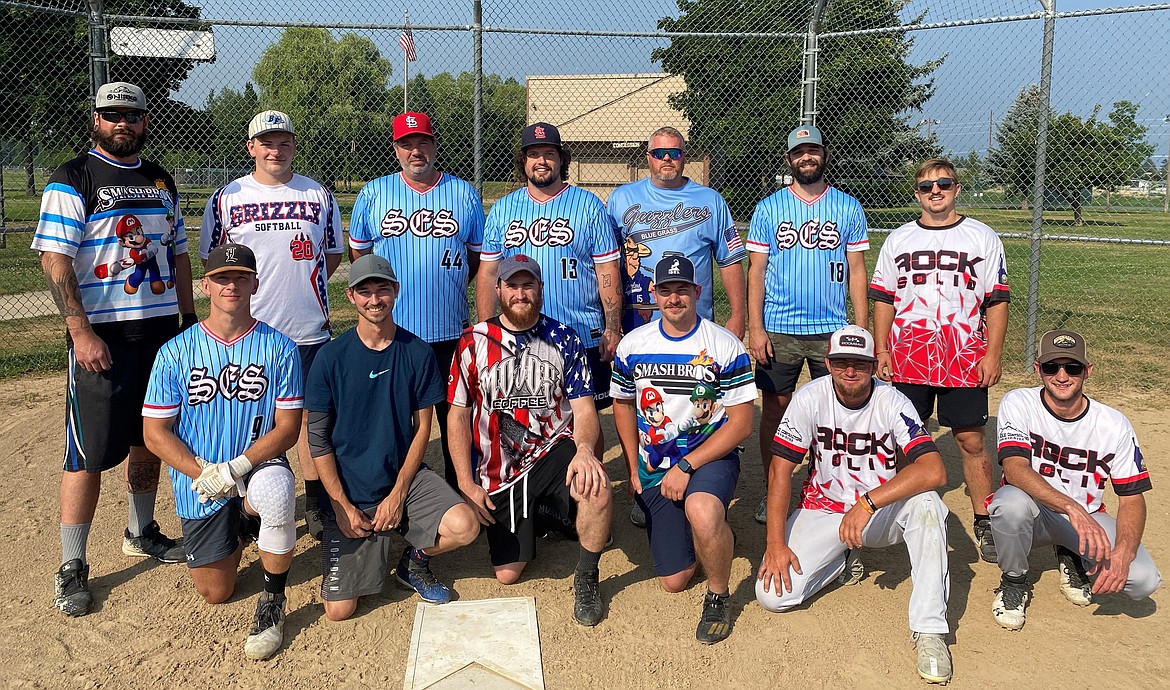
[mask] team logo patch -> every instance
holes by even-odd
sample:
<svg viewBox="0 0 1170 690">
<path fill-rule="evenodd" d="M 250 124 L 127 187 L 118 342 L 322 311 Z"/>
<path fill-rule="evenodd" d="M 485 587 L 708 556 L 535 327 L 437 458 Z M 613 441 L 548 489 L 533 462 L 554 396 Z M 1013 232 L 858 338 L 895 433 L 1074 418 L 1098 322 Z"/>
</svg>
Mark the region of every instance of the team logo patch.
<svg viewBox="0 0 1170 690">
<path fill-rule="evenodd" d="M 408 127 L 413 129 L 418 127 L 418 120 L 413 116 L 408 115 L 405 119 L 406 123 Z"/>
<path fill-rule="evenodd" d="M 680 264 L 677 258 L 672 264 L 668 271 L 668 275 L 678 275 L 681 273 Z"/>
<path fill-rule="evenodd" d="M 791 423 L 786 417 L 778 427 L 775 436 L 798 445 L 802 443 L 803 439 L 800 433 Z"/>
<path fill-rule="evenodd" d="M 236 248 L 232 246 L 226 246 L 225 249 L 225 261 L 228 263 L 235 263 L 237 260 L 236 252 Z"/>
<path fill-rule="evenodd" d="M 927 435 L 927 431 L 919 421 L 912 417 L 903 413 L 899 414 L 907 426 L 910 438 L 913 439 Z"/>
<path fill-rule="evenodd" d="M 862 336 L 846 334 L 839 337 L 839 344 L 841 347 L 860 348 L 865 348 L 866 344 L 865 340 Z"/>
<path fill-rule="evenodd" d="M 264 123 L 268 125 L 282 125 L 286 124 L 285 118 L 281 115 L 277 113 L 268 113 L 264 119 Z"/>
<path fill-rule="evenodd" d="M 1072 336 L 1065 334 L 1054 337 L 1052 344 L 1056 347 L 1066 349 L 1075 348 L 1077 344 L 1076 339 Z"/>
<path fill-rule="evenodd" d="M 806 138 L 810 136 L 810 131 L 807 129 L 799 129 L 796 133 L 795 137 L 798 139 Z"/>
<path fill-rule="evenodd" d="M 546 138 L 545 128 L 538 126 L 534 128 L 534 134 L 536 138 L 543 139 Z"/>
<path fill-rule="evenodd" d="M 1142 473 L 1147 471 L 1144 461 L 1144 457 L 1139 447 L 1137 447 L 1135 442 L 1134 460 L 1138 472 Z"/>
</svg>

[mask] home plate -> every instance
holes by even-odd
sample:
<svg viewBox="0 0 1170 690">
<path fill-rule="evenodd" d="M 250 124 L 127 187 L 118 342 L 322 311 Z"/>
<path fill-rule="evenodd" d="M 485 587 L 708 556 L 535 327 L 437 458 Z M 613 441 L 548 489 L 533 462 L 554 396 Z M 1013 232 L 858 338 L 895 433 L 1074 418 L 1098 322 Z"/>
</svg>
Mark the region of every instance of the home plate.
<svg viewBox="0 0 1170 690">
<path fill-rule="evenodd" d="M 544 689 L 543 673 L 535 601 L 531 596 L 447 603 L 443 605 L 417 604 L 403 690 L 443 690 L 472 687 L 485 690 Z"/>
</svg>

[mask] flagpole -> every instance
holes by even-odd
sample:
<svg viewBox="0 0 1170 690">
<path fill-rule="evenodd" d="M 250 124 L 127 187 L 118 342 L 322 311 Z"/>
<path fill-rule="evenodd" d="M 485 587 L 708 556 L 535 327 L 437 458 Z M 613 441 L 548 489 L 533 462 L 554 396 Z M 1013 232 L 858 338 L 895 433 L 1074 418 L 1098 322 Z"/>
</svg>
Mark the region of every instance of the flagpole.
<svg viewBox="0 0 1170 690">
<path fill-rule="evenodd" d="M 408 90 L 409 56 L 404 47 L 403 51 L 404 59 L 404 69 L 403 110 L 404 113 L 408 111 L 407 101 L 408 97 Z M 404 10 L 404 26 L 409 27 L 409 14 Z"/>
</svg>

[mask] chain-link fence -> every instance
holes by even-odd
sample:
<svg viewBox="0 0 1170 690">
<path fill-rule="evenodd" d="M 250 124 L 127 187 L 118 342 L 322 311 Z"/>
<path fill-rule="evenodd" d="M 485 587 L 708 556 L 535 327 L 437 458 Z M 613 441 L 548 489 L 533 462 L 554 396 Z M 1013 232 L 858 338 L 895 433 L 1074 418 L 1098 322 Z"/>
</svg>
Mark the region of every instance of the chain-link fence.
<svg viewBox="0 0 1170 690">
<path fill-rule="evenodd" d="M 651 130 L 672 124 L 688 136 L 688 176 L 719 189 L 745 227 L 755 203 L 786 183 L 785 135 L 798 121 L 816 121 L 832 143 L 831 182 L 863 201 L 874 237 L 870 266 L 887 231 L 918 216 L 910 186 L 914 164 L 931 155 L 948 155 L 960 168 L 962 210 L 1003 234 L 1014 291 L 1005 361 L 1009 370 L 1022 371 L 1036 332 L 1060 326 L 1084 330 L 1111 381 L 1148 388 L 1170 361 L 1170 299 L 1165 270 L 1170 225 L 1167 162 L 1170 110 L 1164 75 L 1170 74 L 1170 4 L 1104 8 L 1078 3 L 869 0 L 687 0 L 640 3 L 560 3 L 554 16 L 517 1 L 440 2 L 408 8 L 418 61 L 404 61 L 400 9 L 352 1 L 281 6 L 289 24 L 273 24 L 274 6 L 211 0 L 201 5 L 171 0 L 0 0 L 1 109 L 0 113 L 0 372 L 9 375 L 63 364 L 62 327 L 29 244 L 45 182 L 53 169 L 82 150 L 94 80 L 127 80 L 142 85 L 151 101 L 152 123 L 146 156 L 167 166 L 180 186 L 189 235 L 194 241 L 204 203 L 215 188 L 251 169 L 244 145 L 246 122 L 261 107 L 293 114 L 300 147 L 297 170 L 335 188 L 346 220 L 355 194 L 367 180 L 397 170 L 390 143 L 390 121 L 405 106 L 431 113 L 439 136 L 441 167 L 478 184 L 488 206 L 514 186 L 511 158 L 522 125 L 540 120 L 558 124 L 573 153 L 572 180 L 605 197 L 617 186 L 646 175 L 645 144 Z"/>
</svg>

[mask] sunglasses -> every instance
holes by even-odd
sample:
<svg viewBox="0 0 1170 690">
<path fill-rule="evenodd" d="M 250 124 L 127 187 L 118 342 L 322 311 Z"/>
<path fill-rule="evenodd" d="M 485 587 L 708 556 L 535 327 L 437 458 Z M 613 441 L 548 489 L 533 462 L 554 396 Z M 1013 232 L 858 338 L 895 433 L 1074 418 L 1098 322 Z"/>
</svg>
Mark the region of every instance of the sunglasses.
<svg viewBox="0 0 1170 690">
<path fill-rule="evenodd" d="M 1082 375 L 1086 369 L 1085 365 L 1078 362 L 1059 363 L 1057 362 L 1046 362 L 1039 365 L 1041 373 L 1046 376 L 1055 376 L 1062 367 L 1070 377 L 1076 377 Z"/>
<path fill-rule="evenodd" d="M 130 124 L 138 124 L 144 121 L 146 117 L 146 113 L 134 112 L 102 111 L 98 113 L 100 118 L 105 121 L 111 123 L 119 123 L 124 121 Z"/>
<path fill-rule="evenodd" d="M 935 180 L 923 180 L 915 184 L 917 190 L 923 193 L 927 193 L 931 192 L 936 184 L 941 191 L 949 191 L 956 183 L 955 179 L 948 177 L 942 177 Z"/>
<path fill-rule="evenodd" d="M 663 160 L 668 156 L 673 160 L 679 160 L 683 155 L 683 149 L 679 148 L 657 148 L 649 150 L 649 155 L 656 160 Z"/>
</svg>

